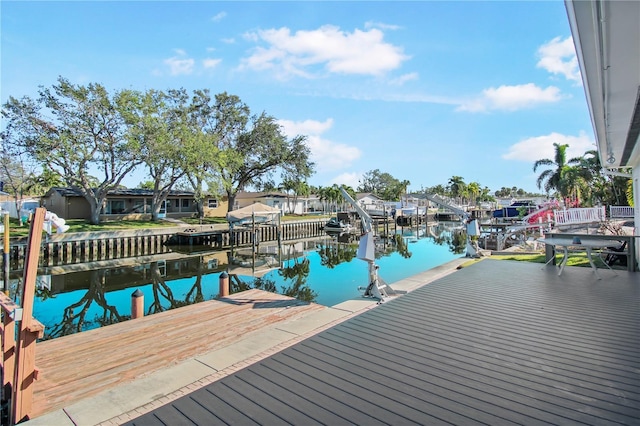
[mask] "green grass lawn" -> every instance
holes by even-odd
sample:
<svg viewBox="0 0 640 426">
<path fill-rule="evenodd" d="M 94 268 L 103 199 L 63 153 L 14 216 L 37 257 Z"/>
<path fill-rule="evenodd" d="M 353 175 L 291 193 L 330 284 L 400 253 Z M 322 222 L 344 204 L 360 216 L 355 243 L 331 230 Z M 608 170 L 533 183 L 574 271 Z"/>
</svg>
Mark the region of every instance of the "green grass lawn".
<svg viewBox="0 0 640 426">
<path fill-rule="evenodd" d="M 534 255 L 530 254 L 516 254 L 512 255 L 492 255 L 491 258 L 501 260 L 509 260 L 522 261 L 545 264 L 546 262 L 545 255 L 543 254 Z M 590 265 L 586 253 L 571 253 L 569 254 L 566 266 L 590 267 Z M 603 259 L 602 259 L 594 253 L 592 257 L 597 267 L 605 266 Z M 564 255 L 559 253 L 556 257 L 556 265 L 561 265 Z"/>
</svg>

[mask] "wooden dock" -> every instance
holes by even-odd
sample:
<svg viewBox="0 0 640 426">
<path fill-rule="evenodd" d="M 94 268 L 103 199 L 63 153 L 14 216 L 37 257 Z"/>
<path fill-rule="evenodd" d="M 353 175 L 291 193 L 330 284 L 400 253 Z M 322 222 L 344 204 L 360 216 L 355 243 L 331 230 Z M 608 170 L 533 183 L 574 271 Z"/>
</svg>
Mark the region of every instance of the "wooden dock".
<svg viewBox="0 0 640 426">
<path fill-rule="evenodd" d="M 235 343 L 248 333 L 324 309 L 322 305 L 305 303 L 286 296 L 255 289 L 204 302 L 101 328 L 38 343 L 36 347 L 36 364 L 40 373 L 35 386 L 32 418 L 101 392 L 193 357 Z"/>
</svg>

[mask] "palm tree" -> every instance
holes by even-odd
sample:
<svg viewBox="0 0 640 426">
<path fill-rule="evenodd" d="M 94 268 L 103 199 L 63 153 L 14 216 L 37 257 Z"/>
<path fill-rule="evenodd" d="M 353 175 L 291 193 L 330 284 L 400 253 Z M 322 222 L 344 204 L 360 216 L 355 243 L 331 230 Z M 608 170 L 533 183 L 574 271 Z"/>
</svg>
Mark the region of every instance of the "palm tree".
<svg viewBox="0 0 640 426">
<path fill-rule="evenodd" d="M 477 182 L 472 182 L 468 184 L 468 190 L 470 197 L 470 204 L 477 205 L 478 199 L 479 193 L 480 195 L 481 189 L 480 184 Z"/>
<path fill-rule="evenodd" d="M 318 187 L 317 192 L 317 194 L 323 206 L 323 211 L 326 213 L 329 201 L 330 201 L 330 188 L 326 187 Z"/>
<path fill-rule="evenodd" d="M 537 180 L 537 184 L 538 188 L 542 188 L 544 185 L 544 189 L 548 195 L 554 190 L 558 192 L 563 199 L 568 196 L 567 191 L 565 178 L 564 174 L 568 166 L 566 156 L 566 151 L 569 145 L 554 143 L 555 151 L 554 160 L 548 159 L 543 159 L 537 160 L 534 164 L 533 169 L 534 173 L 541 166 L 555 166 L 554 168 L 545 170 L 540 174 Z"/>
<path fill-rule="evenodd" d="M 452 198 L 456 199 L 460 197 L 463 197 L 466 192 L 466 185 L 462 177 L 458 176 L 453 176 L 448 180 L 450 191 Z M 456 201 L 461 204 L 461 201 Z"/>
<path fill-rule="evenodd" d="M 574 196 L 576 203 L 580 203 L 580 198 L 589 205 L 593 205 L 597 203 L 596 191 L 594 189 L 601 186 L 598 181 L 604 180 L 601 172 L 602 168 L 599 159 L 598 154 L 596 150 L 589 150 L 581 157 L 573 158 L 567 162 L 572 165 L 565 170 L 565 179 L 567 186 L 567 191 Z"/>
</svg>

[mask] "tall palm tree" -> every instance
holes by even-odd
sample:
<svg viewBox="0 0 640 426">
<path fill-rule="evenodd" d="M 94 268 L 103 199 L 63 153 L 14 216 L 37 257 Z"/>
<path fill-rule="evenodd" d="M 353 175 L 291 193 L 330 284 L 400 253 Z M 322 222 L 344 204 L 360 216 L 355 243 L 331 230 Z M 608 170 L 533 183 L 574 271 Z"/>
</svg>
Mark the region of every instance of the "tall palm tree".
<svg viewBox="0 0 640 426">
<path fill-rule="evenodd" d="M 596 150 L 589 150 L 581 157 L 573 158 L 567 162 L 572 166 L 567 169 L 565 174 L 568 191 L 573 194 L 577 202 L 581 199 L 588 205 L 595 205 L 603 197 L 598 197 L 596 188 L 602 187 L 602 182 L 604 178 L 601 173 L 602 167 Z"/>
<path fill-rule="evenodd" d="M 466 185 L 462 177 L 458 176 L 453 176 L 448 180 L 451 196 L 452 198 L 457 199 L 464 196 L 466 192 Z M 462 201 L 455 201 L 458 202 L 462 205 Z"/>
<path fill-rule="evenodd" d="M 481 187 L 479 183 L 477 182 L 472 182 L 468 184 L 468 190 L 470 197 L 470 203 L 474 205 L 477 205 L 478 199 L 478 197 L 481 191 Z"/>
<path fill-rule="evenodd" d="M 538 160 L 534 163 L 533 170 L 535 173 L 540 166 L 553 166 L 555 167 L 545 170 L 538 176 L 537 183 L 538 188 L 542 188 L 544 185 L 544 190 L 549 194 L 554 190 L 558 192 L 563 199 L 568 196 L 567 191 L 565 178 L 564 174 L 568 166 L 566 155 L 566 151 L 569 145 L 554 143 L 555 153 L 554 160 L 548 159 L 542 159 Z"/>
</svg>

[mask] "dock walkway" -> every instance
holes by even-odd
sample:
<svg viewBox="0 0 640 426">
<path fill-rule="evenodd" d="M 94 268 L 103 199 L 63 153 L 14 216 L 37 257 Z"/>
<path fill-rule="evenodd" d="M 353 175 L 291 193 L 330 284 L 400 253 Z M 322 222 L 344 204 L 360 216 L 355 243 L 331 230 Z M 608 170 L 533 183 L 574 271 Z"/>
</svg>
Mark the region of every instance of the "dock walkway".
<svg viewBox="0 0 640 426">
<path fill-rule="evenodd" d="M 268 326 L 298 318 L 304 315 L 326 309 L 323 305 L 308 303 L 274 293 L 254 289 L 216 300 L 206 301 L 134 320 L 38 343 L 36 353 L 36 364 L 40 371 L 34 394 L 34 417 L 63 407 L 75 401 L 91 396 L 162 369 L 198 355 L 231 345 L 247 334 Z"/>
</svg>

